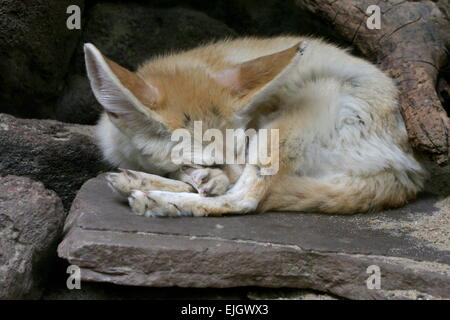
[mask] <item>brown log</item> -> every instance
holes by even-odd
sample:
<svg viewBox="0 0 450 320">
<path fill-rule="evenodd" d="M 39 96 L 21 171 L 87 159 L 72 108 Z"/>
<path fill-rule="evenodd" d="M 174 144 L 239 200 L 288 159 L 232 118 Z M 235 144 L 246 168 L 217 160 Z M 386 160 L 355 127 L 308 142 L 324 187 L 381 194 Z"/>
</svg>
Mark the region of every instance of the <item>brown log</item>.
<svg viewBox="0 0 450 320">
<path fill-rule="evenodd" d="M 399 102 L 406 125 L 411 144 L 417 150 L 429 155 L 435 161 L 441 165 L 447 164 L 449 159 L 450 129 L 450 121 L 436 91 L 436 85 L 439 71 L 448 61 L 446 46 L 450 32 L 450 24 L 436 4 L 430 1 L 413 2 L 397 0 L 297 0 L 296 4 L 301 8 L 308 11 L 332 24 L 337 32 L 365 56 L 373 61 L 395 79 L 400 90 Z M 367 8 L 376 3 L 381 9 L 381 29 L 370 30 L 367 26 L 367 19 L 370 15 L 366 13 Z"/>
</svg>

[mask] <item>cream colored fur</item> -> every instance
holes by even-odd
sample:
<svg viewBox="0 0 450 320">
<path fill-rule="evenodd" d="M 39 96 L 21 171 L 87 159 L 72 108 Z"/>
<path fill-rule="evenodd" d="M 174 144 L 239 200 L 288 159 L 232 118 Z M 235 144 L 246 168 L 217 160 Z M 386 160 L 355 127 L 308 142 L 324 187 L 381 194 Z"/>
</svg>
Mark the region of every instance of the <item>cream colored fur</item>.
<svg viewBox="0 0 450 320">
<path fill-rule="evenodd" d="M 408 143 L 405 127 L 397 105 L 397 91 L 391 79 L 373 65 L 321 40 L 297 37 L 278 37 L 267 39 L 246 38 L 219 42 L 185 52 L 155 58 L 142 65 L 136 73 L 137 77 L 155 91 L 156 107 L 143 104 L 140 98 L 142 91 L 114 74 L 119 74 L 106 64 L 102 55 L 91 45 L 86 46 L 87 67 L 94 93 L 107 112 L 102 117 L 97 127 L 97 137 L 105 158 L 116 166 L 157 175 L 165 175 L 181 181 L 164 185 L 157 176 L 130 171 L 110 174 L 108 178 L 114 188 L 129 196 L 129 202 L 134 212 L 151 216 L 193 215 L 200 216 L 273 210 L 315 211 L 342 214 L 370 211 L 399 206 L 414 198 L 422 188 L 425 173 L 416 160 Z M 169 155 L 175 143 L 170 141 L 170 132 L 183 126 L 185 116 L 191 120 L 202 120 L 209 128 L 272 128 L 280 130 L 280 170 L 275 176 L 260 176 L 261 166 L 253 165 L 206 168 L 193 164 L 188 168 L 173 164 Z M 237 94 L 232 93 L 244 86 L 237 81 L 245 77 L 233 72 L 245 69 L 240 64 L 273 54 L 275 63 L 289 55 L 276 54 L 307 41 L 308 45 L 302 55 L 297 54 L 289 60 L 277 74 L 266 82 Z M 192 186 L 201 194 L 193 192 Z"/>
</svg>

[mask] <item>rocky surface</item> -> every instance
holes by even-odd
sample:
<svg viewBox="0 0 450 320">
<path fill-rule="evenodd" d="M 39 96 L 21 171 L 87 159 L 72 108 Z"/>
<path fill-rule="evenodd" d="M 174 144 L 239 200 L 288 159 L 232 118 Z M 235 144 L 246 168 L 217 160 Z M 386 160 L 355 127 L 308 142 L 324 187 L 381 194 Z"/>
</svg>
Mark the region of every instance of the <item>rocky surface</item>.
<svg viewBox="0 0 450 320">
<path fill-rule="evenodd" d="M 297 289 L 271 289 L 259 288 L 251 290 L 247 293 L 247 297 L 252 300 L 338 300 L 339 298 L 325 293 L 317 292 L 309 290 Z"/>
<path fill-rule="evenodd" d="M 152 219 L 133 215 L 125 203 L 114 195 L 101 176 L 86 183 L 77 196 L 65 225 L 65 238 L 58 248 L 59 256 L 81 267 L 81 279 L 133 286 L 180 287 L 213 287 L 222 288 L 240 286 L 287 287 L 311 289 L 346 298 L 450 298 L 450 259 L 448 243 L 436 245 L 436 241 L 402 229 L 402 225 L 426 218 L 441 217 L 443 209 L 449 214 L 446 200 L 435 196 L 425 195 L 404 208 L 370 215 L 340 216 L 329 216 L 317 214 L 285 213 L 275 213 L 217 218 L 198 218 Z M 372 265 L 379 266 L 381 271 L 381 290 L 368 290 L 366 283 L 368 277 L 367 268 Z M 385 221 L 396 224 L 396 228 L 383 228 Z"/>
<path fill-rule="evenodd" d="M 42 300 L 167 300 L 181 300 L 185 299 L 194 300 L 257 300 L 265 299 L 274 300 L 333 300 L 338 298 L 324 293 L 307 290 L 302 290 L 285 288 L 279 289 L 258 288 L 254 287 L 214 288 L 187 288 L 167 287 L 163 288 L 130 286 L 125 286 L 108 283 L 82 281 L 80 285 L 80 289 L 68 289 L 66 283 L 68 275 L 67 270 L 69 265 L 66 261 L 61 259 L 52 273 L 52 276 L 42 296 Z"/>
<path fill-rule="evenodd" d="M 302 10 L 298 5 L 299 0 L 265 0 L 263 7 L 259 1 L 249 0 L 217 0 L 206 2 L 193 0 L 179 1 L 179 5 L 186 6 L 205 13 L 214 18 L 224 22 L 239 34 L 244 35 L 270 36 L 284 34 L 295 34 L 314 35 L 318 37 L 323 37 L 346 46 L 351 45 L 351 41 L 346 40 L 337 33 L 334 25 L 326 22 L 306 10 Z"/>
<path fill-rule="evenodd" d="M 51 117 L 54 113 L 55 104 L 63 88 L 63 82 L 68 72 L 71 59 L 81 34 L 80 30 L 69 30 L 66 26 L 66 20 L 69 16 L 66 12 L 68 5 L 77 5 L 82 9 L 84 5 L 84 0 L 38 0 L 34 1 L 18 0 L 2 0 L 0 7 L 0 111 L 24 117 Z"/>
<path fill-rule="evenodd" d="M 61 198 L 67 210 L 68 209 L 79 188 L 88 179 L 107 169 L 91 136 L 92 127 L 86 126 L 76 126 L 64 124 L 56 121 L 42 120 L 30 120 L 20 119 L 4 114 L 0 114 L 0 175 L 8 175 L 27 176 L 35 180 L 43 182 L 47 188 L 56 191 Z"/>
<path fill-rule="evenodd" d="M 205 288 L 159 288 L 128 286 L 124 286 L 107 283 L 91 282 L 82 281 L 80 285 L 80 289 L 68 289 L 66 283 L 68 275 L 67 271 L 68 263 L 63 260 L 61 260 L 51 278 L 42 296 L 42 300 L 164 300 L 168 299 L 172 300 L 187 299 L 191 300 L 206 299 L 216 299 L 237 300 L 248 299 L 247 294 L 248 289 L 242 288 L 229 288 L 225 289 Z M 254 292 L 259 292 L 255 288 Z"/>
<path fill-rule="evenodd" d="M 44 280 L 48 276 L 51 263 L 56 258 L 55 251 L 63 226 L 65 217 L 62 202 L 55 192 L 45 189 L 43 184 L 24 177 L 8 176 L 0 178 L 0 299 L 38 298 L 42 295 Z"/>
<path fill-rule="evenodd" d="M 87 42 L 95 44 L 104 54 L 125 67 L 134 70 L 142 63 L 153 56 L 167 52 L 191 48 L 210 41 L 235 35 L 235 33 L 223 23 L 209 17 L 203 13 L 182 8 L 159 9 L 148 5 L 132 3 L 123 4 L 117 3 L 100 2 L 91 7 L 87 15 L 82 37 L 73 60 L 73 64 L 63 93 L 57 105 L 57 119 L 66 122 L 90 124 L 94 123 L 97 119 L 101 108 L 97 103 L 90 88 L 85 72 L 84 55 L 82 44 Z"/>
<path fill-rule="evenodd" d="M 425 184 L 425 190 L 431 193 L 440 195 L 445 196 L 450 196 L 450 164 L 446 166 L 438 166 L 433 161 L 423 161 L 425 169 L 427 170 L 429 176 Z"/>
</svg>

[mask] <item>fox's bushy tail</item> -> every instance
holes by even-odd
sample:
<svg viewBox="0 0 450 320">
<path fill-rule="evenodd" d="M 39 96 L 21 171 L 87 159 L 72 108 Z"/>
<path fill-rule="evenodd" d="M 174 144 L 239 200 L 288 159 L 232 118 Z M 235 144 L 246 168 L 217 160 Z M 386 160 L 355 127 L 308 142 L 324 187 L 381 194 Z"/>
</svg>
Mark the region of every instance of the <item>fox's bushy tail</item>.
<svg viewBox="0 0 450 320">
<path fill-rule="evenodd" d="M 303 211 L 322 212 L 332 214 L 352 214 L 398 207 L 415 198 L 417 193 L 423 188 L 425 175 L 419 172 L 401 173 L 390 172 L 386 171 L 373 176 L 361 177 L 334 177 L 330 179 L 319 179 L 303 177 L 287 177 L 283 179 L 270 192 L 259 208 L 262 211 L 274 210 L 279 211 Z"/>
</svg>

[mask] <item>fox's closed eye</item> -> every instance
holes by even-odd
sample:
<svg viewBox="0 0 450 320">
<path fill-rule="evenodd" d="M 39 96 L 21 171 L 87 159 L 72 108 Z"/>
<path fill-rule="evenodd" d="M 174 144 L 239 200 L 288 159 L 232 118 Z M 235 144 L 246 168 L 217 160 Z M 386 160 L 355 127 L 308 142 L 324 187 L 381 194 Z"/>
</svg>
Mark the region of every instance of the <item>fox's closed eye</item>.
<svg viewBox="0 0 450 320">
<path fill-rule="evenodd" d="M 225 165 L 221 164 L 213 164 L 207 167 L 210 167 L 208 168 L 217 169 L 224 169 Z"/>
</svg>

